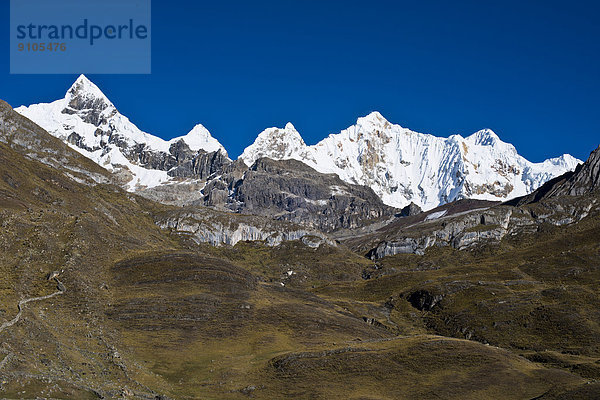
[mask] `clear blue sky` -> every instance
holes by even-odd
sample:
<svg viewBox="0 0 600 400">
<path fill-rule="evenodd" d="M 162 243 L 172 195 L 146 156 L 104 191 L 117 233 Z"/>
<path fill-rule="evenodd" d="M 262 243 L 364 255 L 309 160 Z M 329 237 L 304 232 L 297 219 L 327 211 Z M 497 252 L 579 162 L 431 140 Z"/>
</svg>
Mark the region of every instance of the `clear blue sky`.
<svg viewBox="0 0 600 400">
<path fill-rule="evenodd" d="M 153 0 L 153 56 L 152 75 L 89 75 L 124 114 L 143 130 L 167 138 L 185 134 L 197 123 L 203 123 L 235 158 L 264 128 L 293 122 L 309 145 L 354 123 L 356 118 L 376 109 L 393 122 L 412 129 L 441 136 L 459 133 L 466 135 L 485 127 L 495 130 L 503 140 L 513 143 L 521 154 L 534 162 L 568 152 L 584 160 L 600 142 L 600 4 L 596 1 L 353 1 L 304 0 L 292 1 L 211 1 Z M 8 1 L 0 2 L 4 40 L 0 41 L 0 97 L 14 106 L 58 99 L 77 77 L 68 75 L 8 75 Z"/>
</svg>

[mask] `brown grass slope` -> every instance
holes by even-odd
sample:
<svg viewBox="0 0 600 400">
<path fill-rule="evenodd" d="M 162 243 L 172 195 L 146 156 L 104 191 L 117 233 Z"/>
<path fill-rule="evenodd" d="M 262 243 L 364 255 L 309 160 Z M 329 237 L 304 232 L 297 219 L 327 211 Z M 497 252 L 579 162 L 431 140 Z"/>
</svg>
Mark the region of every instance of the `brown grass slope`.
<svg viewBox="0 0 600 400">
<path fill-rule="evenodd" d="M 391 318 L 403 333 L 412 333 L 412 327 L 421 325 L 426 332 L 468 339 L 503 347 L 536 361 L 574 371 L 589 379 L 600 379 L 600 242 L 600 215 L 596 212 L 577 224 L 561 227 L 543 225 L 537 233 L 525 233 L 504 239 L 499 246 L 485 246 L 473 251 L 459 251 L 446 248 L 431 248 L 423 255 L 399 255 L 382 259 L 375 278 L 359 283 L 337 283 L 318 289 L 321 295 L 386 304 L 391 310 Z"/>
<path fill-rule="evenodd" d="M 0 322 L 10 321 L 17 313 L 18 300 L 55 293 L 57 283 L 46 279 L 55 270 L 66 291 L 57 297 L 27 304 L 18 323 L 0 331 L 0 398 L 166 398 L 189 399 L 260 398 L 481 398 L 585 397 L 596 390 L 594 384 L 587 385 L 594 373 L 595 342 L 595 302 L 586 310 L 582 304 L 594 300 L 595 270 L 580 263 L 577 272 L 562 278 L 578 257 L 596 257 L 589 253 L 571 254 L 555 274 L 534 261 L 535 244 L 524 239 L 497 253 L 443 253 L 385 259 L 379 267 L 339 246 L 313 249 L 294 242 L 272 249 L 256 243 L 241 243 L 232 248 L 213 248 L 189 243 L 158 229 L 153 219 L 166 208 L 100 182 L 109 175 L 3 105 L 0 126 L 0 224 Z M 444 293 L 441 305 L 425 312 L 414 308 L 405 296 L 420 289 L 454 288 L 453 280 L 473 281 L 482 278 L 497 282 L 482 284 L 481 301 L 492 303 L 496 292 L 516 306 L 530 295 L 541 295 L 542 303 L 560 311 L 563 304 L 574 306 L 586 327 L 568 337 L 570 353 L 565 354 L 557 331 L 548 331 L 546 336 L 524 325 L 518 338 L 527 348 L 516 347 L 501 328 L 492 331 L 477 297 Z M 472 339 L 506 346 L 502 349 L 462 338 L 441 337 L 434 332 L 459 337 L 449 318 L 467 317 Z M 562 285 L 576 292 L 578 300 L 569 300 L 565 295 L 542 292 Z M 519 281 L 525 273 L 541 283 L 535 286 L 504 284 Z M 363 281 L 365 268 L 393 274 Z M 41 143 L 52 156 L 50 160 L 30 146 Z M 582 224 L 581 246 L 592 232 Z M 532 345 L 541 338 L 550 343 L 542 350 Z M 543 311 L 532 316 L 532 322 L 543 321 Z M 549 262 L 556 265 L 562 256 L 557 252 Z M 559 323 L 572 323 L 561 317 Z M 574 235 L 569 230 L 564 240 Z"/>
</svg>

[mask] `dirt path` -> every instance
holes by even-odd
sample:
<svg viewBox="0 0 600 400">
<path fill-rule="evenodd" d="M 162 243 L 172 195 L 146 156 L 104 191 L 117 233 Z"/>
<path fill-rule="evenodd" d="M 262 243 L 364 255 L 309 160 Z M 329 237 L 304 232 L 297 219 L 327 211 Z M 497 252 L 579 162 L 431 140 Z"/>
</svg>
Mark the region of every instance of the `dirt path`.
<svg viewBox="0 0 600 400">
<path fill-rule="evenodd" d="M 31 302 L 44 300 L 63 294 L 66 290 L 63 285 L 57 278 L 53 279 L 57 282 L 58 286 L 58 291 L 49 295 L 37 297 L 30 298 L 19 301 L 17 305 L 18 311 L 17 315 L 11 321 L 5 322 L 0 326 L 0 333 L 6 329 L 12 326 L 17 323 L 20 319 L 23 311 L 23 306 Z"/>
</svg>

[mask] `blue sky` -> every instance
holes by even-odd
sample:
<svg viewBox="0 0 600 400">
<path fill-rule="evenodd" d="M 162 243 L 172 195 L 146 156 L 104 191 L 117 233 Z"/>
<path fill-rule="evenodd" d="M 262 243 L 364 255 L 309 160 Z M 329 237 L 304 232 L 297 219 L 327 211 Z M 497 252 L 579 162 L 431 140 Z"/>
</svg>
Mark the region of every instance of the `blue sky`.
<svg viewBox="0 0 600 400">
<path fill-rule="evenodd" d="M 600 142 L 600 44 L 599 3 L 582 1 L 353 1 L 205 1 L 157 0 L 152 1 L 152 75 L 89 75 L 118 108 L 143 130 L 168 139 L 188 132 L 197 123 L 203 123 L 235 158 L 265 127 L 280 126 L 291 120 L 309 145 L 354 123 L 356 118 L 377 109 L 390 121 L 420 132 L 444 136 L 456 133 L 467 135 L 482 128 L 491 128 L 505 141 L 513 143 L 521 154 L 534 162 L 568 152 L 584 160 Z M 0 4 L 4 40 L 0 41 L 0 97 L 15 106 L 61 98 L 77 75 L 9 75 L 8 40 L 8 0 Z"/>
</svg>

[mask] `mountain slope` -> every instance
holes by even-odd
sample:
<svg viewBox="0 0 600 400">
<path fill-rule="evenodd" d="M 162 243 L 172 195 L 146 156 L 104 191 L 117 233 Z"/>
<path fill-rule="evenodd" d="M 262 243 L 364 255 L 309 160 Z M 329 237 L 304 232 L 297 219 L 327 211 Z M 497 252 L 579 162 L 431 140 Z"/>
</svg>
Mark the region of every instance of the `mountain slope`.
<svg viewBox="0 0 600 400">
<path fill-rule="evenodd" d="M 518 206 L 540 202 L 546 200 L 568 196 L 578 196 L 592 194 L 600 190 L 600 146 L 591 153 L 589 158 L 585 163 L 578 165 L 574 171 L 570 171 L 560 176 L 550 180 L 533 192 L 525 196 L 519 197 L 506 202 L 507 205 Z"/>
<path fill-rule="evenodd" d="M 591 154 L 587 161 L 576 170 L 572 178 L 570 178 L 561 186 L 552 191 L 551 195 L 580 195 L 600 190 L 600 146 L 591 153 Z"/>
<path fill-rule="evenodd" d="M 28 119 L 15 112 L 12 107 L 0 99 L 0 142 L 4 143 L 14 150 L 27 154 L 27 158 L 35 160 L 60 171 L 78 182 L 93 185 L 99 183 L 111 183 L 111 176 L 105 169 L 89 159 L 69 149 L 65 143 L 58 139 L 51 136 L 43 129 Z"/>
<path fill-rule="evenodd" d="M 291 241 L 272 248 L 256 242 L 240 242 L 233 246 L 213 247 L 173 235 L 155 225 L 157 221 L 175 218 L 182 229 L 180 210 L 149 201 L 109 183 L 111 177 L 106 171 L 0 102 L 0 390 L 0 398 L 106 399 L 266 399 L 431 398 L 468 399 L 594 398 L 600 388 L 593 380 L 598 374 L 598 263 L 597 224 L 575 237 L 569 232 L 562 236 L 572 241 L 559 246 L 542 242 L 538 252 L 526 260 L 522 245 L 519 259 L 509 250 L 502 261 L 469 260 L 470 254 L 461 252 L 462 261 L 443 256 L 434 260 L 408 259 L 380 265 L 350 252 L 346 246 Z M 444 307 L 422 310 L 430 293 L 439 287 Z M 573 244 L 589 248 L 566 256 L 571 265 L 562 261 Z M 219 213 L 217 222 L 227 225 L 231 214 Z M 372 272 L 397 274 L 368 280 Z M 235 225 L 251 218 L 236 216 L 229 223 Z M 547 268 L 550 254 L 560 268 Z M 273 225 L 276 231 L 289 224 L 280 221 Z M 505 349 L 475 342 L 484 339 Z M 216 213 L 204 209 L 202 219 Z M 281 165 L 296 163 L 267 161 Z"/>
<path fill-rule="evenodd" d="M 347 182 L 371 187 L 388 206 L 403 207 L 413 202 L 426 210 L 462 198 L 471 198 L 489 200 L 505 200 L 530 193 L 546 181 L 575 168 L 579 161 L 568 154 L 539 163 L 532 163 L 520 156 L 512 145 L 502 142 L 492 130 L 482 130 L 466 138 L 456 134 L 446 139 L 418 133 L 389 122 L 379 113 L 374 112 L 357 120 L 356 124 L 337 134 L 331 135 L 313 146 L 307 146 L 293 126 L 289 123 L 283 130 L 271 128 L 261 133 L 254 144 L 245 149 L 240 157 L 249 165 L 260 157 L 279 159 L 291 158 L 299 160 L 324 173 L 334 173 Z"/>
</svg>

